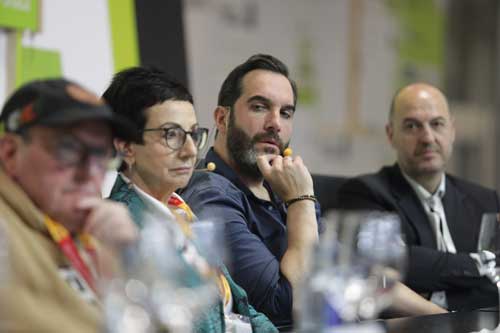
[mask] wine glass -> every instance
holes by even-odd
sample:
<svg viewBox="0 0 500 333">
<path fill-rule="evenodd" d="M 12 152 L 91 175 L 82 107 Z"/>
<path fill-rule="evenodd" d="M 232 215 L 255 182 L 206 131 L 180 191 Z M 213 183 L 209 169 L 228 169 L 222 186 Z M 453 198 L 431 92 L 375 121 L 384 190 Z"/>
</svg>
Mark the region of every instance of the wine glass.
<svg viewBox="0 0 500 333">
<path fill-rule="evenodd" d="M 194 330 L 194 324 L 199 316 L 218 301 L 218 288 L 212 277 L 205 277 L 197 275 L 181 258 L 176 244 L 180 230 L 173 228 L 163 221 L 159 221 L 152 216 L 144 214 L 143 219 L 144 226 L 140 231 L 138 244 L 133 248 L 128 248 L 124 255 L 125 276 L 108 282 L 104 302 L 105 307 L 107 332 L 154 332 L 167 330 L 169 332 L 188 332 Z"/>
<path fill-rule="evenodd" d="M 193 234 L 193 240 L 199 251 L 207 261 L 209 265 L 219 273 L 222 273 L 221 269 L 223 264 L 228 264 L 229 258 L 228 252 L 225 241 L 225 224 L 223 221 L 215 219 L 216 220 L 205 220 L 197 221 L 190 226 Z M 244 315 L 235 313 L 226 313 L 225 316 L 226 332 L 243 332 L 251 329 L 250 318 Z M 223 299 L 223 303 L 227 301 L 227 299 Z"/>
<path fill-rule="evenodd" d="M 321 238 L 314 257 L 313 269 L 304 282 L 305 286 L 302 294 L 300 314 L 302 330 L 311 332 L 346 323 L 353 322 L 359 319 L 373 319 L 379 312 L 390 304 L 391 298 L 391 288 L 397 280 L 401 279 L 407 261 L 406 248 L 401 231 L 400 220 L 396 214 L 383 212 L 369 211 L 339 211 L 328 214 L 323 220 L 326 229 Z"/>
<path fill-rule="evenodd" d="M 496 285 L 498 290 L 499 298 L 500 300 L 500 275 L 499 268 L 496 264 L 496 257 L 500 252 L 500 218 L 498 213 L 484 213 L 482 216 L 478 244 L 478 251 L 480 263 L 480 271 L 490 279 L 490 281 Z M 494 332 L 500 332 L 500 325 L 495 328 Z"/>
<path fill-rule="evenodd" d="M 218 267 L 222 264 L 227 263 L 228 257 L 227 259 L 228 253 L 225 244 L 225 223 L 217 220 L 200 220 L 202 221 L 197 221 L 191 224 L 191 229 L 193 236 L 193 240 L 197 247 L 200 253 L 212 267 Z"/>
</svg>

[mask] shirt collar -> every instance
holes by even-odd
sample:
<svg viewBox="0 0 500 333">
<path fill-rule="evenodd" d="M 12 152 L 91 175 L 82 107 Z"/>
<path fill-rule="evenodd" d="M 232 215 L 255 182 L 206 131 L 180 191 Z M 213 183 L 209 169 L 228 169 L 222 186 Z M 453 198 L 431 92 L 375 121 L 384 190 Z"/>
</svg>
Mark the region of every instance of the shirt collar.
<svg viewBox="0 0 500 333">
<path fill-rule="evenodd" d="M 158 213 L 165 215 L 172 220 L 176 220 L 174 216 L 165 204 L 162 203 L 158 200 L 147 193 L 137 186 L 126 177 L 123 173 L 119 173 L 119 175 L 128 186 L 131 186 L 148 209 L 150 211 Z"/>
<path fill-rule="evenodd" d="M 432 198 L 437 199 L 437 198 L 442 199 L 445 194 L 446 186 L 446 176 L 443 172 L 439 186 L 435 193 L 431 193 L 422 186 L 408 175 L 401 170 L 402 174 L 416 193 L 421 201 L 427 201 Z"/>
<path fill-rule="evenodd" d="M 216 170 L 212 171 L 226 178 L 230 181 L 237 187 L 245 193 L 245 195 L 254 197 L 259 200 L 261 200 L 254 195 L 250 190 L 241 180 L 235 170 L 224 161 L 215 151 L 212 146 L 207 153 L 205 158 L 205 162 L 207 165 L 210 161 L 216 164 Z M 269 184 L 264 180 L 264 185 L 270 194 L 273 202 L 279 204 L 282 202 L 279 198 L 272 190 Z"/>
</svg>

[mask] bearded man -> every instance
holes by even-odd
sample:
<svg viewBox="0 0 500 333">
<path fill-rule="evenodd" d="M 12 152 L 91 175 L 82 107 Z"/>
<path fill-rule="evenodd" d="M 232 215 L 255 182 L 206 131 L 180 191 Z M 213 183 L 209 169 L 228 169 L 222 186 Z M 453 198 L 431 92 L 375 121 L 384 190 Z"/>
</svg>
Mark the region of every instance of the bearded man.
<svg viewBox="0 0 500 333">
<path fill-rule="evenodd" d="M 319 206 L 314 195 L 312 177 L 300 157 L 283 156 L 291 137 L 297 98 L 297 87 L 289 76 L 287 66 L 273 56 L 260 54 L 253 56 L 230 72 L 222 85 L 214 115 L 217 132 L 214 145 L 206 155 L 205 164 L 216 163 L 215 172 L 197 172 L 181 194 L 200 219 L 216 219 L 225 222 L 225 233 L 227 245 L 231 258 L 230 270 L 234 280 L 246 290 L 251 304 L 259 311 L 267 315 L 278 328 L 285 329 L 292 325 L 293 301 L 299 289 L 299 283 L 308 271 L 309 254 L 318 240 L 319 222 Z M 442 309 L 427 301 L 403 285 L 398 283 L 392 310 L 397 314 L 407 315 L 441 313 Z"/>
<path fill-rule="evenodd" d="M 215 172 L 197 172 L 182 195 L 201 220 L 218 218 L 226 223 L 226 240 L 232 262 L 231 275 L 248 293 L 250 303 L 263 312 L 278 326 L 289 325 L 291 321 L 293 293 L 306 270 L 307 255 L 318 240 L 318 219 L 319 207 L 316 202 L 311 175 L 300 157 L 283 157 L 283 152 L 290 140 L 297 97 L 296 84 L 288 77 L 288 69 L 280 60 L 268 55 L 254 55 L 233 70 L 223 82 L 218 99 L 218 105 L 214 112 L 217 133 L 214 145 L 206 155 L 205 163 L 216 163 Z"/>
</svg>

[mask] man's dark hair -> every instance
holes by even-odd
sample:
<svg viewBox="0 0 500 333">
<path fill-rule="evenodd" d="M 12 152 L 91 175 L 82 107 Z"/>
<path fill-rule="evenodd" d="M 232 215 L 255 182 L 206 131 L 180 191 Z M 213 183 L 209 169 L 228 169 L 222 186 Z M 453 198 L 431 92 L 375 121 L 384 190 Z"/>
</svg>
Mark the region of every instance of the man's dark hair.
<svg viewBox="0 0 500 333">
<path fill-rule="evenodd" d="M 289 72 L 287 66 L 278 59 L 270 55 L 262 54 L 257 54 L 252 56 L 243 63 L 239 65 L 231 71 L 222 84 L 218 97 L 218 106 L 227 106 L 232 107 L 243 91 L 242 82 L 244 76 L 251 71 L 256 70 L 266 70 L 280 74 L 286 77 L 291 84 L 294 96 L 294 107 L 297 100 L 297 89 L 296 84 L 289 76 Z"/>
<path fill-rule="evenodd" d="M 137 132 L 137 143 L 143 143 L 142 132 L 147 120 L 144 111 L 150 107 L 168 100 L 186 101 L 194 105 L 192 96 L 187 89 L 164 72 L 158 69 L 151 67 L 132 67 L 116 73 L 110 85 L 104 93 L 103 97 L 110 106 L 114 112 L 127 119 L 133 123 Z"/>
<path fill-rule="evenodd" d="M 136 133 L 134 141 L 140 144 L 144 142 L 142 132 L 147 121 L 145 110 L 150 107 L 168 100 L 186 101 L 194 105 L 192 96 L 187 89 L 164 72 L 158 69 L 151 67 L 132 67 L 116 73 L 110 85 L 104 93 L 103 98 L 111 107 L 113 111 L 134 124 Z M 122 171 L 126 169 L 124 161 L 117 171 Z"/>
</svg>

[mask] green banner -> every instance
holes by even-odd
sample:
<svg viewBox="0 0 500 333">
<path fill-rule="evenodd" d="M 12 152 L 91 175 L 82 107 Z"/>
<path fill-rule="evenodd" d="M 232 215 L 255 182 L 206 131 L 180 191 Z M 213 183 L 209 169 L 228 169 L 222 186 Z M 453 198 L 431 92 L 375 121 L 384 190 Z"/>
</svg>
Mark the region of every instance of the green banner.
<svg viewBox="0 0 500 333">
<path fill-rule="evenodd" d="M 39 20 L 39 0 L 4 0 L 0 2 L 0 27 L 5 27 L 19 29 L 28 29 L 34 31 L 38 30 Z"/>
<path fill-rule="evenodd" d="M 43 49 L 31 47 L 24 47 L 22 44 L 22 32 L 17 32 L 16 49 L 16 71 L 15 75 L 16 79 L 15 84 L 17 88 L 22 84 L 32 80 L 39 79 L 62 77 L 62 69 L 61 56 L 59 51 L 50 49 Z"/>
<path fill-rule="evenodd" d="M 114 70 L 117 72 L 125 68 L 139 65 L 140 61 L 139 56 L 135 7 L 135 0 L 108 0 L 108 5 L 109 11 L 113 53 L 114 63 Z"/>
<path fill-rule="evenodd" d="M 396 19 L 399 26 L 397 30 L 399 34 L 396 42 L 396 46 L 399 57 L 400 76 L 399 81 L 399 85 L 404 85 L 417 80 L 423 80 L 428 81 L 432 79 L 433 83 L 437 83 L 441 80 L 444 69 L 444 55 L 446 15 L 442 8 L 433 0 L 386 0 Z"/>
</svg>

